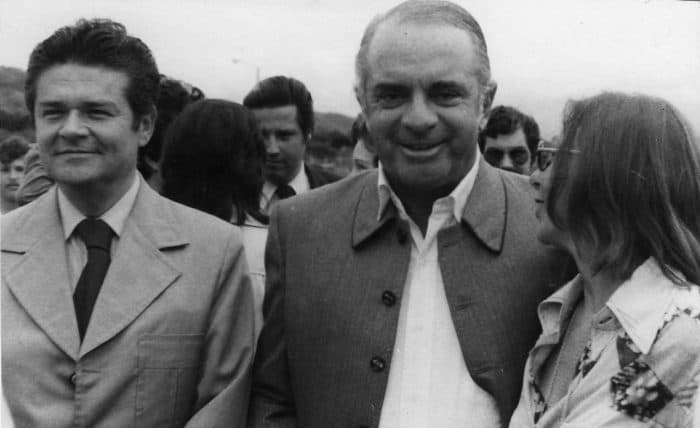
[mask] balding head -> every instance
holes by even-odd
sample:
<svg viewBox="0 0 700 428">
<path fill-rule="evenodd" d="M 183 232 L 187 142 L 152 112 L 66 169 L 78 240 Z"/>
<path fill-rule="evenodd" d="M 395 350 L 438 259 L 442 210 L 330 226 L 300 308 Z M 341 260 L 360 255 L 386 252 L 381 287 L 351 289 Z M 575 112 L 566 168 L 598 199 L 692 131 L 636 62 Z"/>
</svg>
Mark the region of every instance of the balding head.
<svg viewBox="0 0 700 428">
<path fill-rule="evenodd" d="M 409 0 L 398 5 L 386 12 L 376 16 L 367 27 L 362 38 L 355 62 L 356 78 L 355 91 L 358 99 L 362 105 L 369 69 L 369 51 L 370 45 L 378 28 L 388 22 L 451 26 L 466 31 L 473 41 L 476 53 L 480 61 L 480 66 L 477 72 L 477 77 L 482 87 L 491 86 L 491 73 L 486 43 L 481 29 L 475 18 L 462 7 L 452 2 L 437 0 Z"/>
</svg>

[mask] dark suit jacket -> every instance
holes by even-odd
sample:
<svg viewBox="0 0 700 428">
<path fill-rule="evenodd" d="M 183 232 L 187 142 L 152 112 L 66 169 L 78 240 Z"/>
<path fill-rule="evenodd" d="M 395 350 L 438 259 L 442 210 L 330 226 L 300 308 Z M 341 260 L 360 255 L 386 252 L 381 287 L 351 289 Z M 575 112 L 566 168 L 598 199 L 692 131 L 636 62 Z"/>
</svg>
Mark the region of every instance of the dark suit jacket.
<svg viewBox="0 0 700 428">
<path fill-rule="evenodd" d="M 313 165 L 309 165 L 305 163 L 304 167 L 309 183 L 311 189 L 317 188 L 329 183 L 334 182 L 340 179 L 340 177 L 338 177 L 333 174 L 326 171 L 319 167 Z"/>
<path fill-rule="evenodd" d="M 253 299 L 239 230 L 230 224 L 160 197 L 142 180 L 133 209 L 127 219 L 95 306 L 84 340 L 80 343 L 66 261 L 65 243 L 55 188 L 35 201 L 2 217 L 2 347 L 3 391 L 18 427 L 162 427 L 166 426 L 215 427 L 241 426 L 245 423 L 253 348 Z"/>
<path fill-rule="evenodd" d="M 398 219 L 395 209 L 390 209 L 378 220 L 377 171 L 368 171 L 278 204 L 272 215 L 266 253 L 267 286 L 264 307 L 265 322 L 259 342 L 255 364 L 249 421 L 251 427 L 322 427 L 377 426 L 387 383 L 410 252 L 407 224 Z M 461 223 L 438 233 L 439 261 L 451 313 L 468 370 L 478 384 L 494 396 L 505 426 L 518 401 L 526 356 L 540 332 L 535 306 L 558 285 L 564 283 L 562 256 L 538 244 L 535 235 L 534 199 L 526 178 L 495 169 L 482 161 Z"/>
</svg>

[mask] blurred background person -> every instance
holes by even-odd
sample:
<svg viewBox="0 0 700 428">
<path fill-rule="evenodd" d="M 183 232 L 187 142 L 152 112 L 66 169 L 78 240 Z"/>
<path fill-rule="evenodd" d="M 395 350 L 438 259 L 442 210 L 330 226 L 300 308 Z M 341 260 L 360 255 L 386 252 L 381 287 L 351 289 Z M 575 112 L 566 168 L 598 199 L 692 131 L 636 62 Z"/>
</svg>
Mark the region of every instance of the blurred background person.
<svg viewBox="0 0 700 428">
<path fill-rule="evenodd" d="M 241 227 L 244 245 L 254 289 L 256 338 L 262 323 L 262 303 L 265 282 L 264 255 L 268 218 L 260 209 L 259 197 L 264 181 L 262 173 L 265 153 L 264 145 L 258 134 L 254 117 L 244 106 L 233 102 L 215 99 L 205 99 L 187 106 L 169 127 L 164 140 L 161 166 L 163 195 L 173 200 L 216 216 Z"/>
<path fill-rule="evenodd" d="M 18 205 L 24 205 L 31 202 L 48 191 L 54 185 L 54 181 L 47 173 L 41 161 L 39 152 L 36 144 L 32 144 L 24 158 L 24 174 L 17 192 L 17 199 Z"/>
<path fill-rule="evenodd" d="M 243 104 L 252 111 L 265 144 L 266 153 L 264 167 L 265 182 L 260 197 L 260 205 L 268 215 L 272 206 L 276 201 L 296 195 L 337 180 L 339 178 L 318 167 L 305 164 L 304 159 L 306 149 L 314 131 L 314 120 L 313 99 L 306 86 L 300 81 L 291 77 L 281 76 L 274 76 L 261 81 L 245 96 Z"/>
<path fill-rule="evenodd" d="M 543 331 L 527 361 L 521 398 L 510 427 L 556 427 L 563 426 L 630 427 L 655 426 L 692 427 L 692 417 L 684 391 L 697 387 L 692 380 L 700 371 L 700 287 L 700 200 L 700 153 L 684 118 L 667 101 L 642 95 L 607 93 L 571 103 L 566 112 L 560 148 L 539 148 L 537 156 L 537 169 L 530 181 L 537 192 L 538 240 L 567 251 L 575 261 L 580 274 L 539 305 L 538 312 Z"/>
<path fill-rule="evenodd" d="M 29 141 L 20 135 L 11 135 L 0 142 L 0 211 L 4 214 L 14 209 L 18 206 L 17 199 L 17 191 L 24 174 L 24 156 L 29 149 Z"/>
<path fill-rule="evenodd" d="M 494 167 L 525 175 L 529 175 L 531 171 L 531 165 L 540 137 L 539 127 L 533 118 L 512 107 L 506 106 L 498 106 L 491 111 L 485 126 L 479 137 L 479 145 L 486 161 Z"/>
</svg>

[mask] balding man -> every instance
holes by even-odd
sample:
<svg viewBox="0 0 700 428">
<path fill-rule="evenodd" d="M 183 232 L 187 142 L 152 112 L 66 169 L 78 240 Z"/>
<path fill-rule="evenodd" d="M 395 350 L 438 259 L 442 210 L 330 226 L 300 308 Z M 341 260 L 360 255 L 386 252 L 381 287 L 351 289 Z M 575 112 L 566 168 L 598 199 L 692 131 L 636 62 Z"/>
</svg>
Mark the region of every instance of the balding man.
<svg viewBox="0 0 700 428">
<path fill-rule="evenodd" d="M 357 57 L 357 95 L 380 163 L 380 167 L 279 204 L 272 214 L 266 261 L 268 280 L 264 312 L 265 320 L 256 356 L 249 420 L 252 427 L 494 427 L 506 425 L 518 400 L 525 358 L 539 332 L 535 306 L 548 292 L 548 285 L 560 283 L 560 259 L 536 243 L 533 199 L 526 178 L 493 168 L 480 158 L 477 144 L 478 126 L 490 107 L 497 85 L 491 80 L 486 45 L 478 23 L 466 10 L 452 3 L 440 1 L 412 1 L 401 4 L 373 20 L 366 30 Z"/>
</svg>

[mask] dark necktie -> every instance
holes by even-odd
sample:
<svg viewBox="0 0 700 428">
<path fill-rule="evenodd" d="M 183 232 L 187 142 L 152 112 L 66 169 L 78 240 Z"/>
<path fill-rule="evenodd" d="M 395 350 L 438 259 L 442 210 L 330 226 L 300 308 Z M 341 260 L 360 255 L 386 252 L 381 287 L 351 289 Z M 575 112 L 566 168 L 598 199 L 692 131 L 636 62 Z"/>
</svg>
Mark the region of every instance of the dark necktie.
<svg viewBox="0 0 700 428">
<path fill-rule="evenodd" d="M 277 187 L 275 194 L 279 200 L 285 199 L 296 195 L 296 193 L 293 188 L 289 185 L 288 184 L 284 184 Z"/>
<path fill-rule="evenodd" d="M 82 341 L 89 323 L 92 311 L 110 263 L 110 247 L 113 233 L 111 229 L 103 220 L 86 218 L 77 225 L 76 232 L 86 245 L 87 251 L 87 262 L 79 278 L 73 297 L 80 337 Z"/>
</svg>

